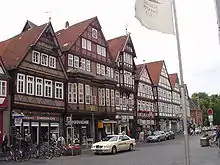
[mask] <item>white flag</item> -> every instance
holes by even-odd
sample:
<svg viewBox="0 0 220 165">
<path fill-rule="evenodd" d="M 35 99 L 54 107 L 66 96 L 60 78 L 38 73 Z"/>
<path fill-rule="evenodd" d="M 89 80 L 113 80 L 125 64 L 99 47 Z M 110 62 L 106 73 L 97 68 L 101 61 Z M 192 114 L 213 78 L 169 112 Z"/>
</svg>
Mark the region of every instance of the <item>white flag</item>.
<svg viewBox="0 0 220 165">
<path fill-rule="evenodd" d="M 152 30 L 155 30 L 163 33 L 174 34 L 175 34 L 174 29 L 173 22 L 173 18 L 172 5 L 171 0 L 136 0 L 135 9 L 135 17 L 140 21 L 142 25 Z"/>
</svg>

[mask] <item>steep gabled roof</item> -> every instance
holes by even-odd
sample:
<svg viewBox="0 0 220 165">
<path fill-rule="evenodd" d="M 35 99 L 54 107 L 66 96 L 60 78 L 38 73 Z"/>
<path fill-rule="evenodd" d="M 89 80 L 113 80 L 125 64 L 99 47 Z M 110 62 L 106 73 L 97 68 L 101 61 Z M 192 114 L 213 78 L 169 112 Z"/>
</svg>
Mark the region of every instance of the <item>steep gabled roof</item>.
<svg viewBox="0 0 220 165">
<path fill-rule="evenodd" d="M 68 27 L 68 28 L 60 30 L 56 32 L 56 35 L 60 44 L 62 50 L 66 51 L 70 49 L 75 43 L 79 37 L 79 36 L 83 34 L 83 33 L 87 28 L 97 17 L 94 17 L 87 20 L 83 20 L 85 21 L 80 22 Z"/>
<path fill-rule="evenodd" d="M 151 79 L 153 83 L 153 85 L 157 85 L 159 82 L 159 80 L 162 69 L 164 63 L 163 59 L 162 61 L 158 61 L 147 63 L 146 62 L 146 66 L 150 75 Z"/>
<path fill-rule="evenodd" d="M 169 74 L 169 77 L 172 89 L 174 89 L 175 85 L 176 81 L 177 83 L 178 77 L 177 73 L 172 73 L 174 74 Z"/>
<path fill-rule="evenodd" d="M 28 30 L 21 33 L 20 34 L 5 41 L 0 42 L 0 55 L 7 69 L 11 69 L 16 67 L 21 61 L 24 57 L 32 45 L 34 45 L 37 41 L 46 28 L 48 24 L 42 24 L 44 25 L 34 27 Z"/>
<path fill-rule="evenodd" d="M 116 61 L 118 56 L 121 50 L 122 52 L 124 49 L 124 47 L 128 38 L 128 36 L 124 35 L 113 39 L 108 40 L 108 43 L 109 49 L 111 53 L 111 55 L 114 61 Z"/>
<path fill-rule="evenodd" d="M 136 73 L 137 77 L 138 77 L 142 76 L 140 75 L 143 69 L 144 67 L 145 69 L 145 64 L 138 64 L 140 65 L 136 65 Z"/>
<path fill-rule="evenodd" d="M 32 22 L 28 20 L 27 20 L 24 27 L 22 31 L 23 32 L 29 29 L 37 26 L 37 25 Z"/>
</svg>

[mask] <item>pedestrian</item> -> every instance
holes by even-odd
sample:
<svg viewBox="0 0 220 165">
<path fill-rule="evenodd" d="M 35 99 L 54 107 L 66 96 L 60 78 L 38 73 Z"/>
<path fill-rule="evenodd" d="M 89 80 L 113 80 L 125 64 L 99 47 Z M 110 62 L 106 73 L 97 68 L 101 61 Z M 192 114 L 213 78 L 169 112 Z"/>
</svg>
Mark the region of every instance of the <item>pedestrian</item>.
<svg viewBox="0 0 220 165">
<path fill-rule="evenodd" d="M 220 126 L 218 126 L 216 132 L 216 141 L 218 145 L 219 149 L 220 147 Z"/>
<path fill-rule="evenodd" d="M 2 152 L 5 153 L 7 149 L 8 141 L 8 136 L 6 132 L 4 132 L 2 146 Z"/>
</svg>

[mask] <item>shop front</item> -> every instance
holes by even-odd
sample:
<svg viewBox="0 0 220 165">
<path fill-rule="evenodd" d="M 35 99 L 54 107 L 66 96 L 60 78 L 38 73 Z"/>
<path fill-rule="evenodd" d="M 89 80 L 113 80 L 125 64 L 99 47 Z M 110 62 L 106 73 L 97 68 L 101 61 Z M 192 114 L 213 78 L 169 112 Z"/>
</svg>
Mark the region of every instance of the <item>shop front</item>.
<svg viewBox="0 0 220 165">
<path fill-rule="evenodd" d="M 67 143 L 69 144 L 76 143 L 80 143 L 82 145 L 86 145 L 91 141 L 93 141 L 92 136 L 92 131 L 91 133 L 92 127 L 91 119 L 75 119 L 70 117 L 66 117 L 66 123 L 65 121 L 66 129 L 66 135 Z"/>
<path fill-rule="evenodd" d="M 61 130 L 62 126 L 62 122 L 60 114 L 43 113 L 31 114 L 25 114 L 24 112 L 24 116 L 21 118 L 14 118 L 14 124 L 16 127 L 16 133 L 19 133 L 24 137 L 26 133 L 31 134 L 31 137 L 34 144 L 39 144 L 37 145 L 44 143 L 49 142 L 52 135 L 53 134 L 55 134 L 57 138 L 59 137 Z"/>
<path fill-rule="evenodd" d="M 116 115 L 116 117 L 115 117 L 117 121 L 117 131 L 119 135 L 120 133 L 124 132 L 128 135 L 130 136 L 131 134 L 132 129 L 133 131 L 133 124 L 134 116 L 130 115 L 126 115 L 122 114 L 124 115 Z"/>
<path fill-rule="evenodd" d="M 98 129 L 97 134 L 97 139 L 98 141 L 105 137 L 105 136 L 110 135 L 117 134 L 117 130 L 116 126 L 117 122 L 113 120 L 107 119 L 103 119 L 105 120 L 99 120 L 97 124 Z"/>
</svg>

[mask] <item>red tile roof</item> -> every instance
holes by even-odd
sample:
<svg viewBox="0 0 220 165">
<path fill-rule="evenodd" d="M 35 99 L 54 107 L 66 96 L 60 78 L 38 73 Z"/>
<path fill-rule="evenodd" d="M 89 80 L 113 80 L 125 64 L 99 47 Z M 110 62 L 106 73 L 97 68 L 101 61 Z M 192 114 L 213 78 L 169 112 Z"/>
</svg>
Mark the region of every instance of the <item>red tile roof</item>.
<svg viewBox="0 0 220 165">
<path fill-rule="evenodd" d="M 159 82 L 159 80 L 162 69 L 164 62 L 165 61 L 156 61 L 154 62 L 146 63 L 147 68 L 150 75 L 151 79 L 153 83 L 153 85 L 157 85 Z"/>
<path fill-rule="evenodd" d="M 43 24 L 43 25 L 31 28 L 31 29 L 21 33 L 18 35 L 5 41 L 0 42 L 0 55 L 7 69 L 11 69 L 16 67 L 21 61 L 25 56 L 29 49 L 31 45 L 36 43 L 36 42 L 47 26 L 49 24 Z"/>
<path fill-rule="evenodd" d="M 172 73 L 174 74 L 169 74 L 169 77 L 172 89 L 174 89 L 176 81 L 177 81 L 178 77 L 177 73 Z"/>
<path fill-rule="evenodd" d="M 110 40 L 108 40 L 109 51 L 110 49 L 111 55 L 114 61 L 116 61 L 117 58 L 121 50 L 122 52 L 124 47 L 124 46 L 126 43 L 128 36 L 124 35 L 125 36 L 121 36 Z"/>
<path fill-rule="evenodd" d="M 56 34 L 62 50 L 66 51 L 70 49 L 75 43 L 79 37 L 96 18 L 97 20 L 97 17 L 93 17 L 93 18 L 88 19 L 68 27 L 68 28 L 57 31 Z M 64 44 L 67 44 L 65 47 Z"/>
</svg>

